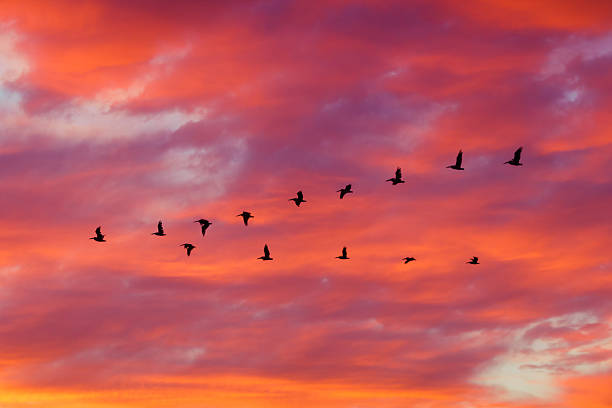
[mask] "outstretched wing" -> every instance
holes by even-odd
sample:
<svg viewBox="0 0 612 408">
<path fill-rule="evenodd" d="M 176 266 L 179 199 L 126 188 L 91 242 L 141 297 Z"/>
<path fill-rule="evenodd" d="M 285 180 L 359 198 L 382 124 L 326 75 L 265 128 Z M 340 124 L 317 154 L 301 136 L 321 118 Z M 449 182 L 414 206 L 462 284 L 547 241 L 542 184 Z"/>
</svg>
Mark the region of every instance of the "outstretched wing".
<svg viewBox="0 0 612 408">
<path fill-rule="evenodd" d="M 164 233 L 163 224 L 162 226 L 162 221 L 159 221 L 158 224 L 158 232 L 163 234 Z"/>
<path fill-rule="evenodd" d="M 195 247 L 193 246 L 190 246 L 186 247 L 187 251 L 187 255 L 190 256 L 190 254 Z"/>
<path fill-rule="evenodd" d="M 352 186 L 353 185 L 349 184 L 347 185 L 346 185 L 345 189 L 347 192 L 351 190 Z"/>
<path fill-rule="evenodd" d="M 461 167 L 462 161 L 462 157 L 463 153 L 462 150 L 460 150 L 457 156 L 456 161 L 456 165 L 457 167 Z"/>
<path fill-rule="evenodd" d="M 297 197 L 299 201 L 302 201 L 303 199 L 303 195 L 302 191 L 298 191 L 297 193 Z"/>
<path fill-rule="evenodd" d="M 264 255 L 266 258 L 270 256 L 270 252 L 268 248 L 267 243 L 264 247 Z"/>
<path fill-rule="evenodd" d="M 518 162 L 520 161 L 521 153 L 523 148 L 521 147 L 520 147 L 515 151 L 513 161 Z"/>
<path fill-rule="evenodd" d="M 474 262 L 478 262 L 478 257 L 474 256 L 473 259 Z"/>
<path fill-rule="evenodd" d="M 395 173 L 395 175 L 396 179 L 400 180 L 402 176 L 401 172 L 401 168 L 398 167 Z"/>
<path fill-rule="evenodd" d="M 101 235 L 101 226 L 97 227 L 95 231 L 96 235 Z"/>
<path fill-rule="evenodd" d="M 345 247 L 343 247 L 342 251 L 342 255 L 343 257 L 347 257 L 347 248 Z"/>
<path fill-rule="evenodd" d="M 202 236 L 205 236 L 205 233 L 208 226 L 205 224 L 204 223 L 201 227 Z"/>
</svg>

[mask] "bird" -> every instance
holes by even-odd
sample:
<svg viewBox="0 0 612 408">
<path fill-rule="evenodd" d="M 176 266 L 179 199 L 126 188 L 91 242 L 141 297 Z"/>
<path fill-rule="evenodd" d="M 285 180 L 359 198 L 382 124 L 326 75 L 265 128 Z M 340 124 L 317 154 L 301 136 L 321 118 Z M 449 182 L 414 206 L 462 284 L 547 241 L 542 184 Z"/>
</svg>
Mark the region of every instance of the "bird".
<svg viewBox="0 0 612 408">
<path fill-rule="evenodd" d="M 302 191 L 298 191 L 297 194 L 297 198 L 292 198 L 288 200 L 290 201 L 294 201 L 296 205 L 297 206 L 299 207 L 302 202 L 306 202 L 307 201 L 303 199 L 303 195 Z"/>
<path fill-rule="evenodd" d="M 401 173 L 401 169 L 399 166 L 396 170 L 394 178 L 387 179 L 386 181 L 391 181 L 393 186 L 394 185 L 401 183 L 405 183 L 405 181 L 401 179 L 402 177 Z"/>
<path fill-rule="evenodd" d="M 247 226 L 249 218 L 254 218 L 254 217 L 250 212 L 244 211 L 236 216 L 244 218 L 243 219 L 244 225 Z"/>
<path fill-rule="evenodd" d="M 264 256 L 258 258 L 256 259 L 268 260 L 272 260 L 274 259 L 270 257 L 270 252 L 268 247 L 267 244 L 264 247 Z"/>
<path fill-rule="evenodd" d="M 479 258 L 475 256 L 473 257 L 472 257 L 470 261 L 469 261 L 465 263 L 472 264 L 479 264 L 478 259 Z"/>
<path fill-rule="evenodd" d="M 417 260 L 413 257 L 404 257 L 406 258 L 401 259 L 405 261 L 404 263 L 406 264 L 412 261 L 413 261 Z"/>
<path fill-rule="evenodd" d="M 200 219 L 195 221 L 193 221 L 199 223 L 201 226 L 202 236 L 205 236 L 205 233 L 207 229 L 212 223 L 205 219 Z"/>
<path fill-rule="evenodd" d="M 104 240 L 105 234 L 104 236 L 101 232 L 101 226 L 100 226 L 95 229 L 96 236 L 94 237 L 89 238 L 92 239 L 98 242 L 107 242 Z"/>
<path fill-rule="evenodd" d="M 349 259 L 351 258 L 348 258 L 347 253 L 347 248 L 345 247 L 343 247 L 342 251 L 342 255 L 340 256 L 335 257 L 339 259 Z"/>
<path fill-rule="evenodd" d="M 344 188 L 342 188 L 339 190 L 336 191 L 340 193 L 340 199 L 343 199 L 344 196 L 349 193 L 353 193 L 353 191 L 351 189 L 352 185 L 351 184 L 347 184 Z"/>
<path fill-rule="evenodd" d="M 178 245 L 184 247 L 187 251 L 187 256 L 191 256 L 190 255 L 192 251 L 195 247 L 195 246 L 189 243 L 183 243 L 185 244 L 180 244 Z"/>
<path fill-rule="evenodd" d="M 513 159 L 504 163 L 505 164 L 509 164 L 515 166 L 521 166 L 524 164 L 520 163 L 520 161 L 521 153 L 523 148 L 521 147 L 520 147 L 514 152 L 514 156 Z"/>
<path fill-rule="evenodd" d="M 462 150 L 460 150 L 456 158 L 456 162 L 454 165 L 450 165 L 446 167 L 449 168 L 457 170 L 463 170 L 465 169 L 461 167 L 462 161 L 462 157 L 463 153 Z"/>
<path fill-rule="evenodd" d="M 158 231 L 151 234 L 153 235 L 161 236 L 165 236 L 165 235 L 161 219 L 158 223 L 157 230 Z"/>
</svg>

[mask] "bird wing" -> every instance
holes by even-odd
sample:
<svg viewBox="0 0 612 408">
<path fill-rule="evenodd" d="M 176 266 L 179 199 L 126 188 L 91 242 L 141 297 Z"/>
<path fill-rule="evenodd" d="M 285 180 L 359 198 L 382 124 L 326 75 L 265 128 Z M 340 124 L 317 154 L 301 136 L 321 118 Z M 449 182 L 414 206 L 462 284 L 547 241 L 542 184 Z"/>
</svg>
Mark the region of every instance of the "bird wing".
<svg viewBox="0 0 612 408">
<path fill-rule="evenodd" d="M 477 262 L 478 261 L 478 257 L 474 256 L 473 259 L 474 262 Z"/>
<path fill-rule="evenodd" d="M 187 255 L 189 256 L 191 252 L 194 248 L 194 246 L 189 246 L 185 249 L 187 249 Z"/>
<path fill-rule="evenodd" d="M 298 191 L 297 194 L 298 201 L 299 199 L 300 201 L 303 200 L 303 195 L 302 191 Z"/>
<path fill-rule="evenodd" d="M 457 167 L 461 167 L 462 159 L 463 152 L 460 150 L 457 156 L 456 161 L 456 165 Z"/>
<path fill-rule="evenodd" d="M 163 233 L 164 232 L 163 228 L 162 221 L 159 221 L 158 224 L 158 231 L 159 233 Z"/>
<path fill-rule="evenodd" d="M 101 235 L 101 226 L 97 227 L 95 231 L 96 235 Z"/>
<path fill-rule="evenodd" d="M 270 256 L 270 252 L 268 248 L 267 243 L 264 247 L 264 255 L 265 257 L 269 257 Z"/>
<path fill-rule="evenodd" d="M 343 247 L 342 251 L 342 255 L 343 257 L 347 257 L 347 248 L 345 247 Z"/>
<path fill-rule="evenodd" d="M 345 189 L 346 191 L 350 191 L 352 186 L 353 185 L 349 184 L 347 185 L 346 185 Z"/>
<path fill-rule="evenodd" d="M 522 151 L 522 147 L 520 147 L 515 151 L 514 156 L 514 161 L 519 162 L 520 160 L 521 153 Z"/>
<path fill-rule="evenodd" d="M 398 167 L 395 173 L 396 179 L 400 180 L 402 176 L 401 172 L 401 168 Z"/>
</svg>

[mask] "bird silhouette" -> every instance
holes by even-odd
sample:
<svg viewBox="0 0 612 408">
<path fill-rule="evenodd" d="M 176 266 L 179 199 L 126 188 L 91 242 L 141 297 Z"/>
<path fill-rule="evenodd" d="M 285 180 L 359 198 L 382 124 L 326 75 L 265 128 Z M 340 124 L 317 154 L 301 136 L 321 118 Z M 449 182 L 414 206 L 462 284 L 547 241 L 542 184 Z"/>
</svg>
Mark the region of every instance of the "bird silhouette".
<svg viewBox="0 0 612 408">
<path fill-rule="evenodd" d="M 202 236 L 205 236 L 205 233 L 207 229 L 212 223 L 205 219 L 200 219 L 195 221 L 193 221 L 198 223 L 202 226 L 201 227 Z"/>
<path fill-rule="evenodd" d="M 347 248 L 345 247 L 343 247 L 342 251 L 342 255 L 340 256 L 335 257 L 338 259 L 349 259 L 351 258 L 348 258 L 347 253 Z"/>
<path fill-rule="evenodd" d="M 243 219 L 244 225 L 247 227 L 249 218 L 254 218 L 254 217 L 250 212 L 244 211 L 242 213 L 237 215 L 237 217 L 242 217 Z"/>
<path fill-rule="evenodd" d="M 473 257 L 472 257 L 470 261 L 469 261 L 465 263 L 472 264 L 479 264 L 478 259 L 479 258 L 475 256 Z"/>
<path fill-rule="evenodd" d="M 190 255 L 192 251 L 195 247 L 195 246 L 189 243 L 186 243 L 178 245 L 181 246 L 185 248 L 187 252 L 187 256 L 191 256 Z"/>
<path fill-rule="evenodd" d="M 456 162 L 454 165 L 450 165 L 446 167 L 449 168 L 457 170 L 463 170 L 465 169 L 461 167 L 462 161 L 462 157 L 463 153 L 462 150 L 460 150 L 456 158 Z"/>
<path fill-rule="evenodd" d="M 406 257 L 404 258 L 403 259 L 405 264 L 409 263 L 409 262 L 417 260 L 413 257 Z"/>
<path fill-rule="evenodd" d="M 157 232 L 152 233 L 152 235 L 163 236 L 165 236 L 166 235 L 163 228 L 162 221 L 159 221 L 157 227 Z"/>
<path fill-rule="evenodd" d="M 395 185 L 401 183 L 405 183 L 404 179 L 403 181 L 402 178 L 401 169 L 399 166 L 396 170 L 394 178 L 387 179 L 386 181 L 388 181 L 392 182 L 392 185 Z"/>
<path fill-rule="evenodd" d="M 513 159 L 504 163 L 505 164 L 509 164 L 515 166 L 521 166 L 524 164 L 520 163 L 521 153 L 523 148 L 521 147 L 520 147 L 514 152 L 514 156 Z"/>
<path fill-rule="evenodd" d="M 95 229 L 96 236 L 94 237 L 89 238 L 92 239 L 98 242 L 107 242 L 104 240 L 105 234 L 104 236 L 101 232 L 101 226 L 100 226 Z"/>
<path fill-rule="evenodd" d="M 264 247 L 264 256 L 258 258 L 256 259 L 268 260 L 272 260 L 274 259 L 270 257 L 270 252 L 268 248 L 267 243 Z"/>
<path fill-rule="evenodd" d="M 290 201 L 294 201 L 296 205 L 297 206 L 299 207 L 301 203 L 305 202 L 307 201 L 303 199 L 303 195 L 302 191 L 298 191 L 297 194 L 297 198 L 292 198 L 288 200 Z"/>
<path fill-rule="evenodd" d="M 344 188 L 342 188 L 339 190 L 336 191 L 340 193 L 340 199 L 343 199 L 344 196 L 349 193 L 353 193 L 353 191 L 351 189 L 352 185 L 351 184 L 347 184 Z"/>
</svg>

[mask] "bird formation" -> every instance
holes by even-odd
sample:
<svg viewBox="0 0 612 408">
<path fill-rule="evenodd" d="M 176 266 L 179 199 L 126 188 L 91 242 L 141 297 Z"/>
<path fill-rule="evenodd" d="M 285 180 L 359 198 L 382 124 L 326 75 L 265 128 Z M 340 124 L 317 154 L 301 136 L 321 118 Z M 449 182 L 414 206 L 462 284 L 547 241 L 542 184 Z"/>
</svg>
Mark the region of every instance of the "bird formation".
<svg viewBox="0 0 612 408">
<path fill-rule="evenodd" d="M 512 159 L 503 163 L 515 166 L 520 166 L 524 165 L 520 161 L 523 147 L 520 147 L 515 151 Z M 401 167 L 396 167 L 395 176 L 386 180 L 394 185 L 400 184 L 405 182 L 402 178 Z M 466 170 L 462 167 L 463 153 L 460 149 L 456 158 L 455 164 L 446 167 L 455 170 Z M 207 230 L 213 223 L 205 219 L 200 219 L 193 222 L 200 224 L 203 238 Z M 298 191 L 295 197 L 288 200 L 294 202 L 297 207 L 306 202 L 302 191 Z M 95 229 L 95 237 L 88 238 L 98 242 L 108 242 L 104 239 L 105 235 L 101 233 L 101 225 Z M 340 199 L 343 199 L 346 194 L 353 193 L 351 184 L 347 184 L 344 188 L 337 190 Z M 248 220 L 255 217 L 250 212 L 244 211 L 236 217 L 242 217 L 244 225 L 248 226 Z M 270 251 L 266 243 L 263 249 L 264 255 L 257 258 L 266 261 L 274 259 L 270 256 Z M 162 221 L 160 220 L 157 225 L 157 231 L 152 233 L 152 235 L 160 236 L 166 236 L 164 230 Z M 188 257 L 193 250 L 197 247 L 189 242 L 178 245 L 184 247 Z M 335 258 L 345 260 L 351 259 L 348 257 L 347 246 L 342 248 L 341 255 Z M 465 263 L 475 265 L 479 264 L 479 259 L 476 255 Z M 413 257 L 402 258 L 405 264 L 417 260 Z"/>
</svg>

